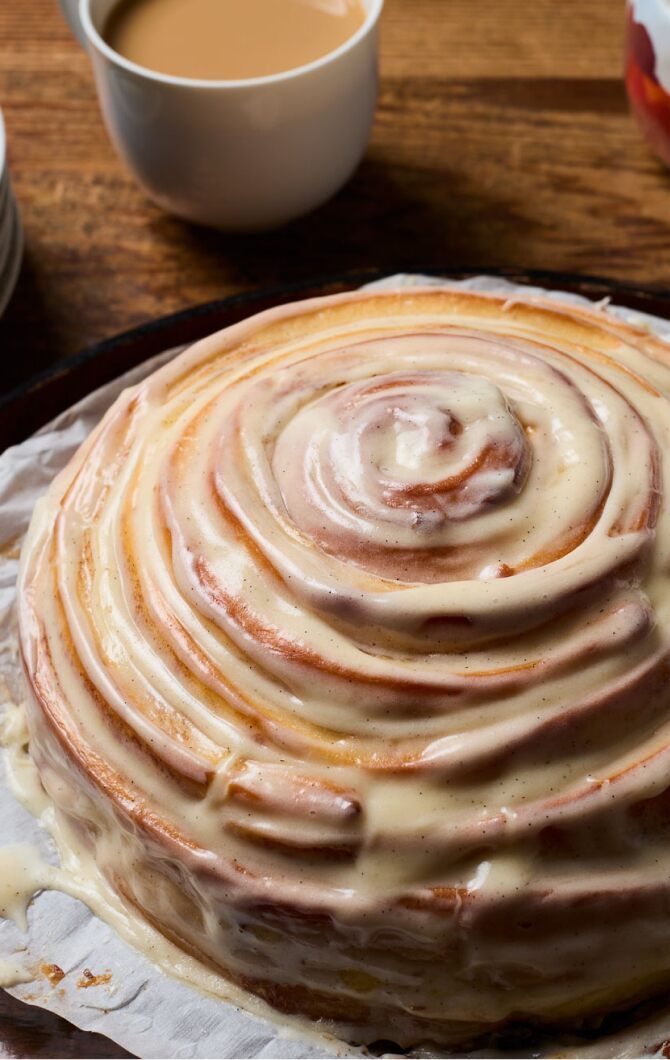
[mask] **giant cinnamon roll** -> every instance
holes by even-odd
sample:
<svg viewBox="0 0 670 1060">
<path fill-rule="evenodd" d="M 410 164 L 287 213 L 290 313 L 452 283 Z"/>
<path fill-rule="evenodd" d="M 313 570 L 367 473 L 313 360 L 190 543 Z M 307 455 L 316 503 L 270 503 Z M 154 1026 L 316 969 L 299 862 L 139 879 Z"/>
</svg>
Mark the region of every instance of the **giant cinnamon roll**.
<svg viewBox="0 0 670 1060">
<path fill-rule="evenodd" d="M 670 349 L 605 312 L 546 301 L 512 301 L 445 287 L 386 293 L 355 293 L 273 309 L 199 343 L 118 400 L 36 508 L 23 556 L 20 592 L 21 647 L 30 694 L 31 749 L 47 791 L 90 844 L 100 869 L 130 904 L 179 945 L 279 1009 L 320 1019 L 351 1041 L 460 1044 L 513 1022 L 575 1027 L 670 988 L 670 514 L 667 506 L 670 440 Z"/>
</svg>

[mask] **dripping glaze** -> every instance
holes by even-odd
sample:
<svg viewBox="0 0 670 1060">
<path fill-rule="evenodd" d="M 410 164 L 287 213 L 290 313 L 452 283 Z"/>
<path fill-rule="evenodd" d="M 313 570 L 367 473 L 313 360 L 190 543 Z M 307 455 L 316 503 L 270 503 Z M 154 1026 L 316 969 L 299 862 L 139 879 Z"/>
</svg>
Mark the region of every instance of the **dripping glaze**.
<svg viewBox="0 0 670 1060">
<path fill-rule="evenodd" d="M 326 1020 L 351 1040 L 466 1041 L 517 1018 L 550 1024 L 574 1023 L 652 995 L 670 982 L 667 836 L 670 615 L 667 479 L 669 369 L 666 345 L 601 313 L 434 288 L 381 294 L 345 295 L 271 310 L 197 345 L 120 398 L 37 507 L 21 563 L 20 640 L 29 685 L 31 746 L 44 786 L 75 826 L 113 887 L 178 944 L 277 1007 Z"/>
</svg>

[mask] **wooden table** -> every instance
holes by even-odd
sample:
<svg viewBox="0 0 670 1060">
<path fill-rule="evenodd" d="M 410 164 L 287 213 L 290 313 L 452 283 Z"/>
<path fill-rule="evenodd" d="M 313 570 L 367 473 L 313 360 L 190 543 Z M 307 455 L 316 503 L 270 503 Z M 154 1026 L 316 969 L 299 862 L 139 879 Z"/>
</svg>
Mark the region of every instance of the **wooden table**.
<svg viewBox="0 0 670 1060">
<path fill-rule="evenodd" d="M 270 235 L 230 236 L 197 229 L 165 215 L 145 199 L 117 160 L 100 120 L 88 60 L 71 38 L 53 0 L 4 0 L 0 5 L 0 101 L 7 120 L 10 162 L 25 225 L 27 250 L 18 292 L 0 327 L 4 388 L 26 373 L 140 321 L 245 288 L 366 266 L 524 266 L 597 273 L 648 283 L 670 283 L 670 176 L 649 153 L 629 116 L 621 77 L 624 0 L 387 0 L 382 33 L 382 84 L 377 118 L 368 155 L 349 186 L 317 213 Z"/>
<path fill-rule="evenodd" d="M 53 0 L 1 0 L 0 5 L 0 101 L 7 121 L 10 162 L 25 227 L 26 257 L 16 296 L 0 327 L 4 387 L 88 344 L 147 319 L 239 290 L 368 266 L 522 266 L 601 274 L 641 283 L 670 285 L 670 176 L 648 151 L 629 116 L 621 77 L 624 0 L 387 0 L 382 33 L 382 83 L 377 119 L 367 157 L 349 186 L 317 213 L 273 234 L 233 237 L 196 229 L 160 213 L 133 184 L 117 160 L 101 124 L 87 59 L 70 37 Z M 0 1003 L 0 1056 L 119 1056 L 120 1051 L 8 999 Z"/>
</svg>

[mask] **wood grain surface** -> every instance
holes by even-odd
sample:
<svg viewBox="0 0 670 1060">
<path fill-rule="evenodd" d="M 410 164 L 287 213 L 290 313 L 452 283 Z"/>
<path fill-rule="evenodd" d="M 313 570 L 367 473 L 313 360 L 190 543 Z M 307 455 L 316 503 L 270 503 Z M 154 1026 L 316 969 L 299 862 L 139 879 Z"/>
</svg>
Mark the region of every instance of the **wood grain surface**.
<svg viewBox="0 0 670 1060">
<path fill-rule="evenodd" d="M 0 101 L 7 120 L 10 163 L 25 225 L 27 252 L 18 292 L 0 327 L 4 388 L 20 376 L 140 321 L 237 290 L 368 266 L 520 266 L 598 273 L 642 283 L 670 284 L 670 176 L 648 151 L 629 115 L 621 77 L 624 0 L 388 0 L 382 21 L 381 93 L 369 154 L 348 187 L 315 214 L 268 235 L 230 236 L 199 229 L 168 217 L 146 200 L 118 162 L 100 120 L 88 60 L 69 35 L 54 0 L 0 0 Z"/>
<path fill-rule="evenodd" d="M 123 1058 L 130 1055 L 112 1042 L 100 1035 L 83 1032 L 57 1016 L 14 999 L 0 990 L 0 1057 L 23 1058 L 31 1057 L 44 1058 Z"/>
<path fill-rule="evenodd" d="M 367 267 L 523 267 L 600 274 L 639 284 L 670 285 L 670 176 L 648 151 L 630 117 L 621 80 L 624 0 L 388 0 L 383 18 L 380 101 L 369 152 L 350 184 L 330 203 L 311 216 L 271 234 L 233 237 L 197 229 L 162 214 L 135 186 L 115 156 L 101 124 L 88 61 L 68 33 L 54 0 L 0 0 L 0 102 L 6 118 L 11 170 L 25 228 L 26 255 L 16 295 L 0 325 L 3 391 L 29 374 L 116 332 L 153 317 L 241 290 Z M 0 1057 L 110 1057 L 126 1054 L 96 1036 L 85 1035 L 57 1019 L 0 994 Z"/>
</svg>

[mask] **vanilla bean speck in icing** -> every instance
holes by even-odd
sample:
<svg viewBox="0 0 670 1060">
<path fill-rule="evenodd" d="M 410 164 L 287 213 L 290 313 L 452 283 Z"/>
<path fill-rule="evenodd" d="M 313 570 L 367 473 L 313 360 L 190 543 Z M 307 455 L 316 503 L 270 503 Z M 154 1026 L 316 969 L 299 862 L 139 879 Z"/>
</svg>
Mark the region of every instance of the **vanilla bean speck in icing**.
<svg viewBox="0 0 670 1060">
<path fill-rule="evenodd" d="M 199 343 L 119 398 L 37 507 L 22 557 L 19 618 L 33 755 L 45 787 L 118 892 L 171 940 L 278 1009 L 321 1020 L 349 1041 L 462 1044 L 512 1023 L 577 1028 L 670 988 L 670 482 L 670 347 L 602 312 L 535 300 L 513 300 L 442 287 L 337 296 L 271 310 Z"/>
</svg>

